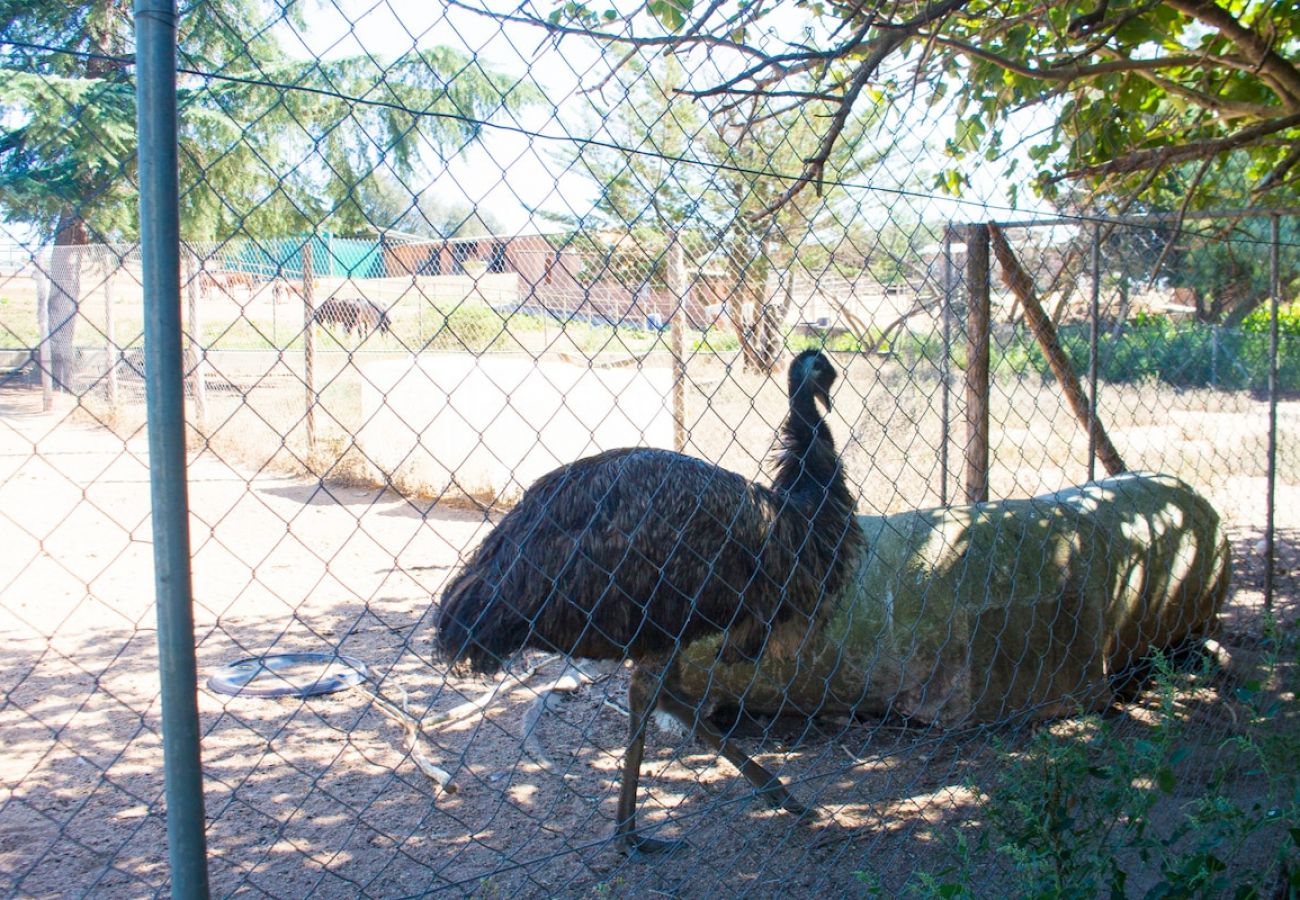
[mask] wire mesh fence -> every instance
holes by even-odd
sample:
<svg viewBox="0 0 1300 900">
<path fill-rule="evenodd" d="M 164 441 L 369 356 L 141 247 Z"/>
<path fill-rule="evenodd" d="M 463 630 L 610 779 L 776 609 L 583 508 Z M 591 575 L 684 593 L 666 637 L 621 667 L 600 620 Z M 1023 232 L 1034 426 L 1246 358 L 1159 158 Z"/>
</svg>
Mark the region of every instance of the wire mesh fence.
<svg viewBox="0 0 1300 900">
<path fill-rule="evenodd" d="M 116 6 L 35 4 L 4 23 L 0 271 L 0 621 L 9 645 L 1 699 L 0 888 L 8 895 L 140 896 L 168 892 L 160 703 L 145 392 L 166 377 L 146 365 L 148 303 L 180 303 L 187 475 L 208 879 L 215 893 L 275 896 L 783 896 L 808 893 L 974 896 L 1296 889 L 1295 713 L 1297 340 L 1295 211 L 1024 217 L 982 195 L 980 163 L 956 156 L 963 201 L 933 188 L 956 106 L 880 106 L 847 120 L 813 192 L 789 194 L 793 171 L 821 145 L 821 98 L 773 93 L 760 114 L 699 87 L 736 75 L 730 50 L 682 55 L 566 34 L 549 12 L 198 1 L 179 10 L 180 282 L 176 297 L 145 298 L 135 166 L 131 20 Z"/>
</svg>

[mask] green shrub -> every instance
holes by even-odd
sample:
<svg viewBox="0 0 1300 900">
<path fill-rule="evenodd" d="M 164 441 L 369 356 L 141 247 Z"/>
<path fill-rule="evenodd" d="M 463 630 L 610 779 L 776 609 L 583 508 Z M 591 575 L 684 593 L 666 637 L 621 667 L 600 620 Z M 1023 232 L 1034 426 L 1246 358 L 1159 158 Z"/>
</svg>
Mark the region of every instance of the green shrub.
<svg viewBox="0 0 1300 900">
<path fill-rule="evenodd" d="M 740 342 L 738 337 L 732 330 L 719 326 L 712 326 L 699 333 L 699 337 L 692 343 L 691 350 L 697 352 L 714 353 L 735 351 L 740 349 Z"/>
<path fill-rule="evenodd" d="M 1218 745 L 1214 770 L 1207 776 L 1201 759 L 1210 742 L 1193 740 L 1181 702 L 1191 684 L 1164 659 L 1155 660 L 1157 707 L 1141 733 L 1094 715 L 1074 720 L 1071 728 L 1042 729 L 1026 744 L 1007 741 L 999 748 L 1000 771 L 986 791 L 974 782 L 968 786 L 980 800 L 980 827 L 955 833 L 950 860 L 938 873 L 914 873 L 905 888 L 915 896 L 970 897 L 970 873 L 995 856 L 1010 864 L 1016 881 L 1007 894 L 1019 898 L 1077 898 L 1142 896 L 1156 898 L 1300 896 L 1300 772 L 1294 763 L 1300 752 L 1300 664 L 1293 635 L 1289 640 L 1290 659 L 1283 659 L 1276 629 L 1270 629 L 1257 680 L 1247 680 L 1220 703 L 1234 702 L 1242 715 L 1230 738 Z M 877 878 L 859 872 L 869 891 Z M 1208 667 L 1195 676 L 1199 682 L 1209 676 Z"/>
<path fill-rule="evenodd" d="M 1278 315 L 1279 335 L 1291 337 L 1300 337 L 1300 302 L 1295 302 L 1279 306 Z M 1247 332 L 1265 334 L 1270 332 L 1271 309 L 1269 304 L 1264 304 L 1252 311 L 1242 322 L 1242 330 Z"/>
<path fill-rule="evenodd" d="M 530 316 L 504 314 L 486 305 L 461 304 L 445 312 L 439 311 L 431 322 L 424 323 L 423 327 L 429 330 L 423 347 L 431 349 L 466 350 L 480 352 L 490 349 L 500 350 L 517 348 L 518 344 L 511 332 L 523 324 Z"/>
<path fill-rule="evenodd" d="M 1268 386 L 1269 336 L 1255 325 L 1235 331 L 1201 324 L 1175 324 L 1164 316 L 1140 315 L 1117 334 L 1107 330 L 1098 336 L 1097 366 L 1099 379 L 1111 383 L 1134 383 L 1155 380 L 1176 387 L 1263 391 Z M 1034 372 L 1050 378 L 1050 368 L 1039 346 L 1027 332 L 1019 332 L 1014 340 L 994 351 L 993 370 L 996 374 L 1021 376 Z M 1284 391 L 1300 391 L 1300 334 L 1284 333 L 1279 343 L 1279 388 Z M 1070 324 L 1059 329 L 1058 338 L 1076 372 L 1083 376 L 1087 371 L 1089 356 L 1089 332 L 1087 324 Z M 1300 330 L 1300 312 L 1293 321 Z"/>
</svg>

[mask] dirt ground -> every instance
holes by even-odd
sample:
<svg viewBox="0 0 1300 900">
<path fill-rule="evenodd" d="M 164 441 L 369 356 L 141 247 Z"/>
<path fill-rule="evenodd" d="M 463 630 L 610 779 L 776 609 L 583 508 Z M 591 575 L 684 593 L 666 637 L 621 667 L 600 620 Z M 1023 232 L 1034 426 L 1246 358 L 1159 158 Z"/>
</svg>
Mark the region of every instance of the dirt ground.
<svg viewBox="0 0 1300 900">
<path fill-rule="evenodd" d="M 688 842 L 667 859 L 624 858 L 609 842 L 624 729 L 624 671 L 553 698 L 525 750 L 522 723 L 540 693 L 564 673 L 558 661 L 502 692 L 483 714 L 429 728 L 432 757 L 455 777 L 457 793 L 439 793 L 405 753 L 405 732 L 356 689 L 306 700 L 233 697 L 200 687 L 210 878 L 215 895 L 298 897 L 409 896 L 432 892 L 483 896 L 801 896 L 855 894 L 875 882 L 895 891 L 914 874 L 942 867 L 954 828 L 979 826 L 976 792 L 993 783 L 997 748 L 1029 734 L 1013 726 L 947 733 L 897 722 L 820 722 L 809 728 L 782 727 L 748 746 L 824 816 L 806 825 L 761 807 L 731 769 L 702 748 L 661 731 L 651 735 L 642 785 L 641 820 Z M 43 413 L 38 390 L 0 389 L 0 637 L 7 649 L 0 670 L 0 892 L 6 896 L 136 897 L 167 892 L 147 447 L 142 429 L 118 435 L 65 403 Z M 216 441 L 192 458 L 189 487 L 198 664 L 203 678 L 227 662 L 265 652 L 336 651 L 363 659 L 384 694 L 421 715 L 437 715 L 481 695 L 488 683 L 451 677 L 430 656 L 430 601 L 463 553 L 490 527 L 483 511 L 282 473 L 223 451 Z M 1145 460 L 1192 441 L 1223 447 L 1219 469 L 1204 489 L 1229 523 L 1236 575 L 1225 619 L 1225 644 L 1249 648 L 1258 636 L 1263 578 L 1260 550 L 1265 500 L 1263 462 L 1254 453 L 1261 404 L 1244 411 L 1194 413 L 1157 435 L 1137 419 L 1117 424 L 1117 442 Z M 1293 466 L 1281 475 L 1277 504 L 1277 613 L 1285 624 L 1300 615 L 1300 480 Z M 1185 702 L 1207 765 L 1235 722 L 1209 698 Z M 850 445 L 875 442 L 892 430 L 864 414 L 851 428 Z M 972 877 L 1003 895 L 1009 875 L 993 861 Z M 1011 466 L 993 492 L 1031 493 Z M 1029 447 L 1037 425 L 1029 420 L 1005 447 Z M 901 482 L 907 463 L 907 438 L 893 431 Z M 1124 713 L 1136 735 L 1146 727 L 1140 702 Z M 1289 403 L 1283 416 L 1294 425 L 1300 411 Z"/>
</svg>

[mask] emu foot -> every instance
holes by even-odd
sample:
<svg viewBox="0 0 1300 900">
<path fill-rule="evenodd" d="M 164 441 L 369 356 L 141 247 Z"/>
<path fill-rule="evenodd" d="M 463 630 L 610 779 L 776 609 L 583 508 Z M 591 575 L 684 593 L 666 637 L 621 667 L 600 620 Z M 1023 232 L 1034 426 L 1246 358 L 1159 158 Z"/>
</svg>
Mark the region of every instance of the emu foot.
<svg viewBox="0 0 1300 900">
<path fill-rule="evenodd" d="M 629 855 L 666 855 L 674 852 L 686 846 L 686 842 L 682 840 L 661 840 L 630 833 L 619 835 L 620 850 Z"/>
</svg>

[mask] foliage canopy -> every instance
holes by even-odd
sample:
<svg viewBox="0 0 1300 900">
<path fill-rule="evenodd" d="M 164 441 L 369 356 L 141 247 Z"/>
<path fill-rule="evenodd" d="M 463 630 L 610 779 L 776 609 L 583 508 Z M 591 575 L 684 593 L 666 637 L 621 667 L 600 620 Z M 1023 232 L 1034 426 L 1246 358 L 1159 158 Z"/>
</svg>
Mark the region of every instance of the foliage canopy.
<svg viewBox="0 0 1300 900">
<path fill-rule="evenodd" d="M 285 6 L 265 0 L 207 0 L 183 6 L 178 24 L 183 230 L 188 238 L 223 239 L 243 231 L 265 236 L 323 227 L 343 233 L 368 225 L 360 196 L 378 176 L 409 176 L 426 160 L 452 154 L 477 138 L 483 122 L 533 100 L 534 91 L 448 47 L 413 49 L 388 60 L 365 56 L 318 60 L 297 58 L 285 51 L 283 38 L 302 25 L 302 5 Z M 69 219 L 79 220 L 87 240 L 130 240 L 136 231 L 134 194 L 135 98 L 129 5 L 103 0 L 0 0 L 0 215 L 46 234 L 67 229 Z"/>
<path fill-rule="evenodd" d="M 819 142 L 781 198 L 783 202 L 818 182 L 855 109 L 866 103 L 890 105 L 943 104 L 950 133 L 945 148 L 953 164 L 936 179 L 941 188 L 957 194 L 966 188 L 971 168 L 963 160 L 995 164 L 1012 183 L 1027 182 L 1042 196 L 1060 204 L 1155 208 L 1294 203 L 1300 196 L 1300 0 L 1100 0 L 1062 4 L 1012 0 L 904 0 L 892 4 L 801 0 L 798 26 L 782 4 L 674 2 L 648 4 L 649 15 L 618 13 L 599 4 L 565 2 L 539 23 L 558 33 L 584 33 L 603 41 L 684 53 L 697 48 L 735 61 L 713 84 L 693 86 L 695 95 L 734 99 L 752 96 L 814 98 L 831 109 L 819 128 Z"/>
</svg>

